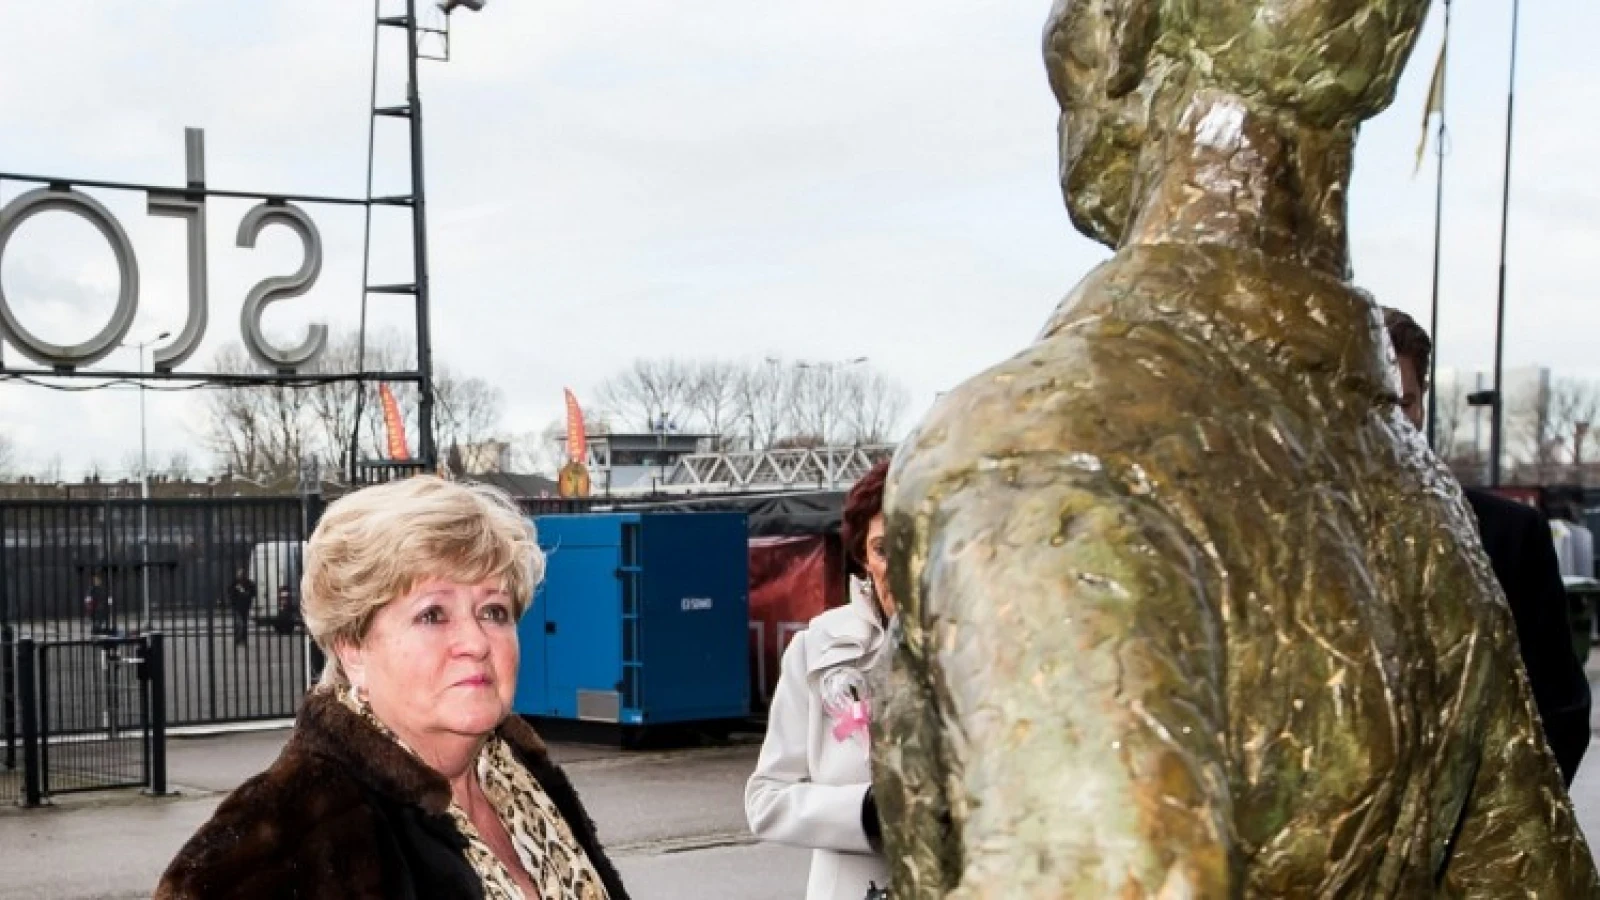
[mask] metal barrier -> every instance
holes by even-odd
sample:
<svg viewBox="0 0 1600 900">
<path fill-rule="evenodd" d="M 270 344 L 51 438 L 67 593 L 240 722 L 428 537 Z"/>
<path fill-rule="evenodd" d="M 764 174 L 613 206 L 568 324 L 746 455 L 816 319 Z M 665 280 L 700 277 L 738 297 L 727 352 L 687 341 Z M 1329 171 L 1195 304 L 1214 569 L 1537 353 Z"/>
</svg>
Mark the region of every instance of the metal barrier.
<svg viewBox="0 0 1600 900">
<path fill-rule="evenodd" d="M 16 645 L 14 631 L 10 626 L 0 626 L 0 694 L 4 695 L 0 703 L 0 717 L 3 721 L 4 754 L 0 771 L 0 804 L 13 804 L 22 802 L 24 795 L 23 774 L 19 768 L 23 761 L 18 755 L 20 736 L 17 715 Z"/>
<path fill-rule="evenodd" d="M 37 807 L 51 796 L 68 793 L 139 787 L 157 795 L 166 793 L 165 640 L 159 632 L 139 638 L 104 637 L 87 640 L 38 642 L 26 637 L 17 641 L 14 650 L 22 769 L 8 768 L 0 780 L 0 800 Z"/>
<path fill-rule="evenodd" d="M 0 624 L 41 643 L 136 636 L 158 630 L 166 635 L 168 672 L 165 702 L 175 726 L 293 717 L 308 686 L 307 641 L 299 616 L 299 583 L 303 542 L 322 511 L 320 497 L 0 501 Z M 240 600 L 229 591 L 240 569 L 255 587 L 254 596 Z"/>
<path fill-rule="evenodd" d="M 175 727 L 294 717 L 319 667 L 299 615 L 299 586 L 304 542 L 323 512 L 321 496 L 275 497 L 42 500 L 0 500 L 0 629 L 3 633 L 5 702 L 0 710 L 6 738 L 5 772 L 13 771 L 21 730 L 15 644 L 22 637 L 42 644 L 133 637 L 157 631 L 165 635 L 167 674 L 163 700 Z M 530 497 L 520 502 L 526 514 L 586 512 L 596 501 Z M 236 608 L 229 589 L 241 569 L 255 587 L 254 598 Z M 0 778 L 0 802 L 7 800 L 7 784 Z"/>
</svg>

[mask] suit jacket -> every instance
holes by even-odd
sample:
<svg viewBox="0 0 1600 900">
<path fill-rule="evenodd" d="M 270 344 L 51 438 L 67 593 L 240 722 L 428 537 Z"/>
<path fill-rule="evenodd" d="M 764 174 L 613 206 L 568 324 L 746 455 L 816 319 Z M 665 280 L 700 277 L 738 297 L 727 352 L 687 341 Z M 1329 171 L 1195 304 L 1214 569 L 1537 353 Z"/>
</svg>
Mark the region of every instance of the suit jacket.
<svg viewBox="0 0 1600 900">
<path fill-rule="evenodd" d="M 287 745 L 274 765 L 233 792 L 176 856 L 156 889 L 155 900 L 483 900 L 482 884 L 463 853 L 466 842 L 446 812 L 452 799 L 448 782 L 326 692 L 308 697 Z M 594 827 L 566 776 L 550 759 L 542 741 L 526 723 L 513 714 L 497 731 L 545 791 L 593 862 L 611 900 L 628 900 L 621 880 L 601 848 Z"/>
<path fill-rule="evenodd" d="M 1565 594 L 1549 525 L 1544 516 L 1535 509 L 1480 490 L 1466 489 L 1465 494 L 1477 518 L 1484 547 L 1513 614 L 1522 656 L 1547 740 L 1556 757 L 1565 782 L 1570 785 L 1590 740 L 1590 690 L 1583 667 L 1574 654 Z"/>
</svg>

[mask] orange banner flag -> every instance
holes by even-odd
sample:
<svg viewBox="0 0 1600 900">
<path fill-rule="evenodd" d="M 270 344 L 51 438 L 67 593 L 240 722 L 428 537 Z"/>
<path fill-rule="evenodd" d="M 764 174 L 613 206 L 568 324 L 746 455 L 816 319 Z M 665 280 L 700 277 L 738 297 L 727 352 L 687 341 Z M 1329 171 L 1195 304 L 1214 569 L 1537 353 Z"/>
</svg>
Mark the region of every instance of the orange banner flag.
<svg viewBox="0 0 1600 900">
<path fill-rule="evenodd" d="M 567 453 L 569 461 L 582 464 L 586 462 L 587 454 L 585 425 L 582 411 L 575 396 L 570 389 L 564 389 L 567 414 Z"/>
<path fill-rule="evenodd" d="M 380 399 L 383 411 L 390 459 L 396 461 L 407 461 L 411 459 L 407 443 L 404 424 L 398 403 L 388 384 L 380 384 Z"/>
</svg>

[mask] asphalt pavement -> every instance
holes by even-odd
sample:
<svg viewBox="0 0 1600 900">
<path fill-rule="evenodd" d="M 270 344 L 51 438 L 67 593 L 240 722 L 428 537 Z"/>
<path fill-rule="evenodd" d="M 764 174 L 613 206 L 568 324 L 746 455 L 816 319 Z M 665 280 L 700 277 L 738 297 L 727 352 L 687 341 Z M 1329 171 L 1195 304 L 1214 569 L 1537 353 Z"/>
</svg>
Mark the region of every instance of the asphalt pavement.
<svg viewBox="0 0 1600 900">
<path fill-rule="evenodd" d="M 742 810 L 742 790 L 759 748 L 749 743 L 706 749 L 628 753 L 602 746 L 552 743 L 551 752 L 571 776 L 634 897 L 644 900 L 703 900 L 707 898 L 748 898 L 752 900 L 796 900 L 803 896 L 808 852 L 755 842 L 749 837 Z M 169 773 L 176 796 L 157 799 L 126 792 L 62 796 L 50 808 L 0 810 L 0 900 L 119 900 L 148 897 L 163 868 L 187 837 L 207 819 L 226 792 L 271 763 L 289 733 L 278 729 L 200 738 L 176 738 L 169 742 Z"/>
<path fill-rule="evenodd" d="M 742 788 L 759 750 L 753 743 L 693 750 L 625 753 L 612 747 L 552 742 L 552 755 L 568 770 L 633 895 L 637 900 L 802 900 L 809 854 L 803 850 L 753 842 L 747 832 L 742 807 Z M 169 771 L 177 796 L 150 799 L 128 792 L 63 796 L 49 809 L 0 809 L 0 900 L 119 900 L 148 897 L 167 861 L 236 784 L 269 765 L 289 733 L 279 729 L 199 738 L 173 738 L 169 748 Z M 1571 791 L 1583 828 L 1593 847 L 1600 841 L 1600 742 L 1594 742 Z"/>
</svg>

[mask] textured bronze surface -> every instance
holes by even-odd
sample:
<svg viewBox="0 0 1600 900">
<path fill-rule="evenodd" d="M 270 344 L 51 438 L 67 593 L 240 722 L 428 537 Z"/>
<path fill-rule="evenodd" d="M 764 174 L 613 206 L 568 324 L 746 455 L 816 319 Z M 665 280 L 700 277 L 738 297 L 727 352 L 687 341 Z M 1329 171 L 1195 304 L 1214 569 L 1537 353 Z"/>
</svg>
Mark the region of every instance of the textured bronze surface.
<svg viewBox="0 0 1600 900">
<path fill-rule="evenodd" d="M 1356 125 L 1388 103 L 1426 5 L 1421 0 L 1115 1 L 1058 2 L 1046 34 L 1047 64 L 1063 109 L 1063 184 L 1078 227 L 1119 249 L 1062 303 L 1035 345 L 945 395 L 899 453 L 888 500 L 893 585 L 903 617 L 875 736 L 875 778 L 896 898 L 1600 897 L 1600 881 L 1536 719 L 1509 616 L 1456 485 L 1401 417 L 1384 335 L 1370 298 L 1348 285 L 1344 199 Z"/>
</svg>

